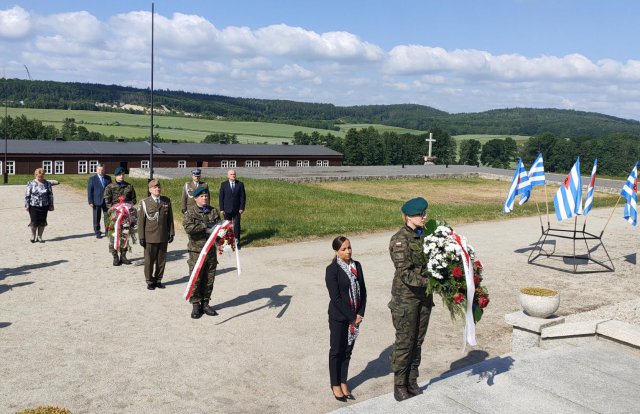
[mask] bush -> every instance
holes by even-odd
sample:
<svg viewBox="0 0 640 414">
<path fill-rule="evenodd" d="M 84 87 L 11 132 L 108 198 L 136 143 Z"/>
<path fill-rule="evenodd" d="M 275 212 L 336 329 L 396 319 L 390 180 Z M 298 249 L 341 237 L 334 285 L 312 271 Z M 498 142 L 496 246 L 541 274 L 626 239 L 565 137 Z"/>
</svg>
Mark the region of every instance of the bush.
<svg viewBox="0 0 640 414">
<path fill-rule="evenodd" d="M 65 408 L 56 407 L 52 406 L 38 406 L 40 407 L 26 409 L 18 412 L 15 414 L 71 414 L 71 411 Z"/>
</svg>

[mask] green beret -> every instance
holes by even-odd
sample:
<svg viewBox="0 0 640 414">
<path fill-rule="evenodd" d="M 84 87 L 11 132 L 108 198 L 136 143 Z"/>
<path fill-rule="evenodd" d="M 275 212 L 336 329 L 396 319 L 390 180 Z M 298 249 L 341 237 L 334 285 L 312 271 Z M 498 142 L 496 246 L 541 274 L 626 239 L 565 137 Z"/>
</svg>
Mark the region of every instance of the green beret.
<svg viewBox="0 0 640 414">
<path fill-rule="evenodd" d="M 421 197 L 417 197 L 412 199 L 408 201 L 402 206 L 401 211 L 405 214 L 409 216 L 413 216 L 422 214 L 428 207 L 428 203 L 425 199 Z"/>
<path fill-rule="evenodd" d="M 194 198 L 206 193 L 207 194 L 208 194 L 208 190 L 207 187 L 201 186 L 200 186 L 194 190 L 192 194 L 192 195 Z"/>
<path fill-rule="evenodd" d="M 123 167 L 117 167 L 114 172 L 114 175 L 117 176 L 123 174 L 125 174 L 125 171 Z"/>
</svg>

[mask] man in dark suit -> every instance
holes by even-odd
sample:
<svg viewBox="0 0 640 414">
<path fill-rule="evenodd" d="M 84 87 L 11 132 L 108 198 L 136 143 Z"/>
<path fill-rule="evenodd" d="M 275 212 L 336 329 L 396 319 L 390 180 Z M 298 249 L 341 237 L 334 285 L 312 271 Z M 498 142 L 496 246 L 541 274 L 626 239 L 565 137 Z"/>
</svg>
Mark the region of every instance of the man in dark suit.
<svg viewBox="0 0 640 414">
<path fill-rule="evenodd" d="M 233 221 L 233 231 L 238 244 L 240 244 L 241 216 L 245 209 L 245 203 L 246 197 L 244 184 L 236 179 L 236 170 L 230 169 L 227 173 L 228 180 L 221 183 L 219 194 L 219 200 L 220 212 L 223 219 Z"/>
<path fill-rule="evenodd" d="M 104 190 L 107 185 L 111 183 L 111 178 L 104 173 L 105 169 L 102 163 L 97 166 L 96 175 L 89 178 L 87 187 L 88 203 L 93 208 L 93 225 L 96 238 L 101 238 L 102 236 L 100 223 L 102 214 L 104 212 L 106 218 L 107 207 L 104 201 Z"/>
</svg>

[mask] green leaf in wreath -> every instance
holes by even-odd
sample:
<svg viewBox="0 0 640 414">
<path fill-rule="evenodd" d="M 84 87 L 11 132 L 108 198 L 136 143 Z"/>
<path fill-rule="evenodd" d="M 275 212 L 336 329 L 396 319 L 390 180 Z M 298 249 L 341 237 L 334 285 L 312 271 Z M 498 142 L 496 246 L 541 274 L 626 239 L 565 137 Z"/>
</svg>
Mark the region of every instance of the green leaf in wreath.
<svg viewBox="0 0 640 414">
<path fill-rule="evenodd" d="M 483 314 L 483 309 L 478 306 L 474 306 L 473 309 L 473 311 L 474 323 L 478 323 L 481 319 Z"/>
</svg>

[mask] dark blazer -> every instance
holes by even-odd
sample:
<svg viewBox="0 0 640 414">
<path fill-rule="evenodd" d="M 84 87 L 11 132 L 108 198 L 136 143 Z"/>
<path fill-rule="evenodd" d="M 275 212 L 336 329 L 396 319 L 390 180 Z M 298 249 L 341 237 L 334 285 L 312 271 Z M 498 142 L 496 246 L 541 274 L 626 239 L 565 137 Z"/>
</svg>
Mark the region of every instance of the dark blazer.
<svg viewBox="0 0 640 414">
<path fill-rule="evenodd" d="M 246 197 L 244 185 L 241 181 L 235 180 L 234 191 L 231 191 L 231 187 L 229 181 L 227 180 L 221 183 L 219 194 L 219 204 L 220 210 L 229 213 L 237 213 L 241 210 L 245 210 L 245 203 Z"/>
<path fill-rule="evenodd" d="M 87 189 L 88 199 L 88 204 L 92 204 L 100 207 L 103 203 L 104 195 L 104 189 L 107 185 L 111 183 L 111 179 L 109 175 L 104 174 L 104 187 L 102 187 L 100 180 L 97 174 L 89 178 L 88 183 Z"/>
<path fill-rule="evenodd" d="M 354 312 L 349 304 L 349 291 L 350 283 L 348 275 L 342 269 L 335 260 L 326 268 L 325 282 L 329 293 L 330 299 L 328 310 L 329 318 L 333 320 L 351 322 L 355 320 L 357 314 L 364 316 L 367 299 L 366 289 L 361 264 L 354 260 L 358 274 L 358 281 L 360 285 L 361 298 L 361 302 L 356 312 Z"/>
</svg>

